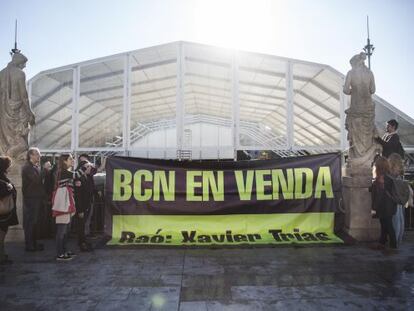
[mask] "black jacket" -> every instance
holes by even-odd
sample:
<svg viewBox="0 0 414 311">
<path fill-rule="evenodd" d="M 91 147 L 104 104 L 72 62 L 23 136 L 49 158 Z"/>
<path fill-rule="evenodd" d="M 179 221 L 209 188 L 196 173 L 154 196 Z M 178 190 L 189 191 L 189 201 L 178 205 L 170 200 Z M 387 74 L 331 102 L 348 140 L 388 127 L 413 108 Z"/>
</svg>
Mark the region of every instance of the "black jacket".
<svg viewBox="0 0 414 311">
<path fill-rule="evenodd" d="M 55 182 L 52 170 L 46 171 L 48 170 L 42 170 L 41 175 L 46 198 L 49 201 L 51 201 L 53 191 L 54 191 L 55 186 Z"/>
<path fill-rule="evenodd" d="M 0 228 L 4 231 L 6 231 L 8 226 L 18 225 L 18 222 L 16 210 L 16 201 L 17 193 L 15 188 L 13 184 L 13 189 L 9 190 L 8 191 L 7 184 L 11 182 L 10 181 L 4 174 L 0 174 L 0 198 L 3 198 L 11 194 L 13 195 L 14 207 L 14 208 L 11 212 L 11 213 L 4 215 L 0 215 Z"/>
<path fill-rule="evenodd" d="M 382 155 L 383 156 L 387 158 L 393 153 L 397 153 L 404 157 L 404 155 L 401 155 L 400 142 L 400 141 L 399 137 L 397 133 L 390 134 L 386 133 L 382 138 L 376 138 L 376 141 L 380 144 L 381 144 L 383 148 Z"/>
<path fill-rule="evenodd" d="M 27 161 L 22 168 L 22 193 L 25 198 L 44 198 L 44 187 L 42 181 L 42 177 L 39 170 L 36 169 L 31 162 Z"/>
<path fill-rule="evenodd" d="M 87 211 L 90 207 L 93 201 L 94 190 L 95 186 L 94 183 L 93 176 L 96 172 L 96 168 L 92 168 L 91 173 L 83 175 L 76 179 L 75 178 L 75 200 L 77 212 L 81 213 Z M 85 167 L 86 162 L 80 162 L 78 168 L 81 169 Z M 76 186 L 77 182 L 78 186 Z M 80 181 L 80 186 L 79 184 Z"/>
<path fill-rule="evenodd" d="M 372 209 L 376 211 L 376 215 L 380 218 L 392 217 L 396 212 L 397 204 L 392 198 L 392 182 L 391 178 L 386 175 L 384 177 L 384 184 L 383 186 L 376 180 L 373 182 L 371 191 L 372 201 Z"/>
</svg>

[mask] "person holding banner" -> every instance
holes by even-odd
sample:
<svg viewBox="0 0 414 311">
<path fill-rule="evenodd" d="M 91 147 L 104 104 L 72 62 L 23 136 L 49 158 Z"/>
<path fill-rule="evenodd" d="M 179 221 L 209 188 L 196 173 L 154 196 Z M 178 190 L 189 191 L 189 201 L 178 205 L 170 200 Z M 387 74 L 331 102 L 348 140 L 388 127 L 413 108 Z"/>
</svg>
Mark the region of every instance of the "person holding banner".
<svg viewBox="0 0 414 311">
<path fill-rule="evenodd" d="M 393 215 L 396 213 L 397 205 L 391 197 L 392 187 L 392 180 L 388 175 L 390 172 L 390 166 L 388 161 L 385 157 L 379 156 L 375 162 L 373 169 L 374 181 L 373 181 L 371 193 L 372 197 L 372 209 L 377 217 L 379 218 L 381 226 L 381 233 L 379 241 L 379 248 L 384 249 L 388 239 L 390 247 L 393 251 L 397 249 L 396 237 L 393 225 Z"/>
<path fill-rule="evenodd" d="M 70 261 L 74 255 L 74 253 L 66 249 L 66 238 L 71 220 L 72 217 L 76 212 L 74 197 L 74 180 L 84 175 L 86 170 L 86 167 L 81 167 L 77 170 L 73 172 L 71 170 L 74 164 L 74 160 L 71 154 L 62 154 L 59 159 L 56 180 L 56 186 L 53 198 L 52 209 L 53 217 L 55 217 L 56 223 L 56 248 L 57 252 L 56 261 Z"/>
<path fill-rule="evenodd" d="M 76 220 L 78 236 L 78 244 L 80 251 L 85 252 L 92 250 L 92 246 L 87 242 L 86 238 L 86 234 L 89 234 L 90 230 L 90 225 L 93 209 L 93 195 L 94 189 L 93 176 L 96 172 L 96 168 L 90 163 L 88 159 L 88 155 L 84 154 L 79 157 L 78 169 L 85 167 L 85 174 L 75 180 L 75 196 L 76 208 L 77 210 L 75 220 Z"/>
</svg>

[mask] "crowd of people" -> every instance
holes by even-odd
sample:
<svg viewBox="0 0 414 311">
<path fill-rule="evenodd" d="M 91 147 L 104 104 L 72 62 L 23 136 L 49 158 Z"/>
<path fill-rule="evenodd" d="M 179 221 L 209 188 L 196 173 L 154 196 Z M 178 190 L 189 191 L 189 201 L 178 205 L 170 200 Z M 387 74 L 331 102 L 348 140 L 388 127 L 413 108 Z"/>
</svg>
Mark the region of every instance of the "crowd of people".
<svg viewBox="0 0 414 311">
<path fill-rule="evenodd" d="M 393 251 L 397 250 L 402 241 L 404 230 L 404 209 L 413 205 L 413 192 L 410 186 L 406 183 L 402 182 L 404 178 L 404 151 L 402 147 L 397 133 L 398 123 L 395 119 L 387 121 L 386 128 L 386 132 L 382 138 L 377 137 L 376 140 L 383 148 L 382 155 L 377 157 L 373 166 L 373 181 L 371 190 L 372 200 L 372 212 L 374 216 L 379 219 L 381 228 L 379 243 L 375 248 L 384 249 L 389 242 L 389 249 Z"/>
<path fill-rule="evenodd" d="M 78 164 L 74 169 L 74 160 L 71 154 L 61 154 L 57 163 L 53 168 L 49 160 L 40 167 L 41 154 L 38 148 L 28 148 L 26 161 L 21 170 L 22 181 L 23 225 L 25 244 L 25 251 L 30 252 L 44 251 L 44 246 L 38 240 L 39 218 L 43 209 L 49 212 L 55 220 L 56 242 L 56 261 L 70 261 L 76 254 L 67 248 L 66 241 L 72 222 L 76 229 L 79 251 L 86 252 L 93 250 L 90 244 L 85 237 L 90 234 L 90 229 L 93 211 L 94 183 L 93 175 L 98 171 L 90 161 L 87 154 L 79 155 Z M 12 165 L 12 159 L 7 156 L 0 156 L 0 197 L 2 210 L 0 214 L 0 264 L 9 264 L 13 262 L 5 252 L 4 243 L 9 227 L 18 224 L 16 209 L 16 202 L 17 192 L 13 183 L 7 176 Z"/>
</svg>

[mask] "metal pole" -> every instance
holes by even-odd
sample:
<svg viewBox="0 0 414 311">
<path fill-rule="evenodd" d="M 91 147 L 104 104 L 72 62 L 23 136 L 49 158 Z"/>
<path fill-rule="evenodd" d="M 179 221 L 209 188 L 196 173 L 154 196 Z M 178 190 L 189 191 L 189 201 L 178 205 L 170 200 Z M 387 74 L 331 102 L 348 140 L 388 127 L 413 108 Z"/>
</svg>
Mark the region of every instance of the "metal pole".
<svg viewBox="0 0 414 311">
<path fill-rule="evenodd" d="M 79 147 L 78 126 L 79 126 L 78 117 L 78 113 L 79 109 L 78 108 L 80 93 L 80 67 L 78 66 L 73 69 L 73 78 L 72 85 L 73 83 L 72 104 L 72 130 L 71 149 L 72 151 L 76 151 Z"/>
<path fill-rule="evenodd" d="M 231 82 L 232 82 L 231 86 L 232 90 L 232 118 L 231 123 L 232 121 L 231 127 L 233 140 L 234 160 L 237 161 L 237 152 L 239 149 L 239 143 L 240 121 L 240 111 L 239 88 L 239 66 L 238 53 L 236 50 L 233 55 L 232 64 L 232 77 Z"/>
<path fill-rule="evenodd" d="M 17 18 L 15 21 L 15 41 L 14 50 L 17 51 Z"/>
<path fill-rule="evenodd" d="M 167 159 L 167 130 L 164 126 L 163 132 L 164 136 L 164 159 Z"/>
<path fill-rule="evenodd" d="M 346 139 L 345 118 L 345 109 L 347 109 L 347 103 L 348 97 L 344 94 L 342 88 L 339 92 L 340 102 L 340 146 L 341 152 L 344 152 L 346 148 L 346 144 L 347 140 Z M 345 81 L 344 77 L 342 80 L 342 85 L 344 85 Z"/>
<path fill-rule="evenodd" d="M 177 155 L 179 160 L 183 159 L 182 158 L 183 139 L 184 119 L 184 87 L 183 89 L 184 82 L 185 60 L 185 52 L 183 42 L 178 42 L 177 51 L 177 76 L 176 81 L 177 79 L 176 86 L 176 126 L 177 134 L 176 132 L 177 138 Z"/>
<path fill-rule="evenodd" d="M 31 103 L 32 91 L 32 81 L 29 81 L 27 84 L 28 93 L 29 105 L 30 109 L 32 107 Z M 29 148 L 31 144 L 30 145 L 31 138 L 31 134 L 34 129 L 36 125 L 35 123 L 34 127 L 32 126 L 31 125 L 30 130 L 28 134 L 28 138 Z"/>
<path fill-rule="evenodd" d="M 292 62 L 288 61 L 286 68 L 286 100 L 287 98 L 286 107 L 287 111 L 286 112 L 287 116 L 286 120 L 287 142 L 287 147 L 286 145 L 287 150 L 292 150 L 294 143 L 294 115 L 293 96 L 294 98 L 293 89 L 293 66 Z"/>
<path fill-rule="evenodd" d="M 124 60 L 124 79 L 123 84 L 124 82 L 123 95 L 123 143 L 124 155 L 127 155 L 130 148 L 130 117 L 131 95 L 131 89 L 130 84 L 131 86 L 130 75 L 130 55 L 126 53 Z"/>
<path fill-rule="evenodd" d="M 18 53 L 20 53 L 20 51 L 17 47 L 17 18 L 15 21 L 15 40 L 14 47 L 11 51 L 10 54 L 12 55 Z"/>
<path fill-rule="evenodd" d="M 371 43 L 370 41 L 369 26 L 369 16 L 367 16 L 367 44 L 363 49 L 366 54 L 368 58 L 368 68 L 371 69 L 371 61 L 370 63 L 371 57 L 375 48 Z"/>
</svg>

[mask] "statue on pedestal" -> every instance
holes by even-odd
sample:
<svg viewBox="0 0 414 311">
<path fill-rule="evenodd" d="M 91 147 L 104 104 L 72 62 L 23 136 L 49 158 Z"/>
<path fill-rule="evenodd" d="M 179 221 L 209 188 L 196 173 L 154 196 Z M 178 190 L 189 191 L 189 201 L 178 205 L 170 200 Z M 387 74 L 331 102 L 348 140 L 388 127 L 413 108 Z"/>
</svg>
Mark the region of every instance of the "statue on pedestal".
<svg viewBox="0 0 414 311">
<path fill-rule="evenodd" d="M 343 91 L 346 95 L 351 95 L 351 103 L 349 109 L 345 110 L 346 116 L 345 126 L 348 131 L 348 140 L 350 145 L 347 169 L 351 176 L 357 176 L 371 174 L 371 165 L 379 148 L 374 139 L 374 137 L 378 136 L 375 124 L 375 107 L 371 95 L 375 93 L 375 83 L 374 76 L 371 70 L 367 68 L 364 62 L 366 58 L 365 53 L 361 53 L 352 57 L 350 61 L 352 68 L 347 74 Z"/>
<path fill-rule="evenodd" d="M 17 52 L 12 55 L 12 61 L 0 73 L 0 153 L 8 155 L 14 159 L 21 160 L 25 158 L 28 147 L 28 134 L 30 130 L 29 125 L 34 125 L 35 121 L 35 117 L 29 106 L 29 101 L 26 86 L 26 78 L 23 69 L 26 65 L 27 59 L 23 54 Z"/>
<path fill-rule="evenodd" d="M 366 67 L 364 62 L 366 58 L 365 53 L 361 53 L 352 57 L 350 61 L 352 68 L 347 74 L 343 91 L 346 95 L 351 95 L 351 103 L 349 109 L 345 110 L 346 115 L 345 126 L 348 131 L 348 140 L 350 145 L 346 173 L 342 180 L 343 190 L 342 188 L 345 211 L 345 227 L 349 235 L 360 241 L 372 241 L 378 239 L 379 225 L 378 220 L 372 218 L 371 211 L 371 196 L 368 190 L 372 182 L 372 170 L 371 166 L 377 153 L 381 147 L 376 144 L 374 137 L 377 137 L 377 130 L 375 126 L 375 107 L 371 97 L 375 90 L 375 85 L 374 76 L 370 69 Z"/>
</svg>

